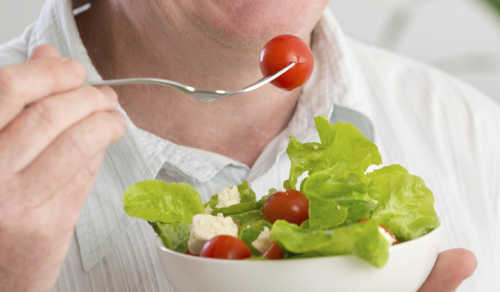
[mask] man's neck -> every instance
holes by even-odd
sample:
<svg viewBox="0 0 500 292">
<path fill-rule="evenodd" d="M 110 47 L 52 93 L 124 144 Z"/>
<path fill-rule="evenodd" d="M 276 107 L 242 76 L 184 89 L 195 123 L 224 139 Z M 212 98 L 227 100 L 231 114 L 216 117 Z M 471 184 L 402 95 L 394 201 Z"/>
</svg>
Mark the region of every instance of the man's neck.
<svg viewBox="0 0 500 292">
<path fill-rule="evenodd" d="M 236 89 L 246 86 L 261 77 L 258 64 L 259 47 L 242 45 L 238 48 L 230 47 L 204 33 L 172 4 L 168 7 L 158 7 L 155 1 L 109 1 L 95 1 L 94 7 L 76 18 L 79 29 L 90 56 L 98 70 L 105 79 L 137 76 L 142 77 L 157 77 L 170 79 L 201 88 L 218 89 Z M 222 154 L 251 166 L 264 148 L 287 124 L 293 114 L 300 91 L 287 92 L 269 85 L 253 92 L 208 103 L 196 101 L 175 90 L 148 86 L 134 86 L 117 88 L 122 106 L 137 126 L 175 143 Z"/>
</svg>

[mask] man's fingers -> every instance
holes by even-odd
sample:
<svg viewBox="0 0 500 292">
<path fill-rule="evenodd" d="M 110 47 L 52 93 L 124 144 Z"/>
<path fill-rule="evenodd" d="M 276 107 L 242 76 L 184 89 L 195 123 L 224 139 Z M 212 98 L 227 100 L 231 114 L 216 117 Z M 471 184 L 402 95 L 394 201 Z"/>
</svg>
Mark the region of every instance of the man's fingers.
<svg viewBox="0 0 500 292">
<path fill-rule="evenodd" d="M 118 105 L 117 96 L 111 88 L 105 87 L 98 89 L 94 87 L 86 86 L 73 91 L 46 98 L 34 103 L 9 124 L 0 134 L 0 167 L 8 168 L 13 172 L 19 171 L 25 167 L 32 161 L 59 135 L 68 128 L 94 113 L 100 111 L 110 111 L 115 109 Z"/>
<path fill-rule="evenodd" d="M 125 133 L 124 118 L 119 112 L 100 112 L 94 114 L 67 130 L 61 135 L 39 156 L 26 168 L 19 173 L 18 177 L 24 184 L 24 193 L 28 195 L 20 199 L 29 207 L 35 207 L 54 196 L 58 192 L 60 188 L 64 186 L 79 172 L 87 167 L 91 159 L 98 153 L 105 150 L 110 144 L 118 140 Z"/>
<path fill-rule="evenodd" d="M 463 281 L 472 275 L 476 268 L 477 264 L 477 260 L 473 253 L 465 249 L 453 249 L 442 252 L 439 256 L 431 272 L 426 281 L 420 289 L 419 292 L 452 292 L 456 290 Z"/>
<path fill-rule="evenodd" d="M 80 216 L 81 211 L 89 194 L 93 187 L 99 170 L 105 155 L 105 151 L 101 151 L 88 161 L 88 163 L 85 167 L 78 171 L 74 177 L 70 179 L 68 183 L 60 189 L 58 191 L 53 200 L 50 201 L 42 207 L 48 212 L 52 212 L 55 216 L 50 217 L 52 221 L 59 222 L 63 221 L 71 224 L 65 224 L 69 228 L 73 229 L 74 225 Z M 49 231 L 53 234 L 61 233 L 60 226 L 54 228 L 54 230 Z M 71 234 L 72 230 L 66 230 Z M 49 222 L 49 225 L 56 225 Z M 58 212 L 55 215 L 54 212 Z"/>
<path fill-rule="evenodd" d="M 101 151 L 90 160 L 86 168 L 80 170 L 67 187 L 60 192 L 61 194 L 58 199 L 60 205 L 66 212 L 65 218 L 68 218 L 76 222 L 80 215 L 83 206 L 88 196 L 94 185 L 101 165 L 105 155 L 105 151 Z"/>
<path fill-rule="evenodd" d="M 55 58 L 60 57 L 60 55 L 58 51 L 55 47 L 48 45 L 42 45 L 36 48 L 35 48 L 30 59 L 49 58 Z"/>
<path fill-rule="evenodd" d="M 16 217 L 9 218 L 15 222 L 10 225 L 12 232 L 11 240 L 3 242 L 0 239 L 0 245 L 3 249 L 2 260 L 11 264 L 25 265 L 20 274 L 37 275 L 37 271 L 42 270 L 50 271 L 44 274 L 40 282 L 47 282 L 47 279 L 56 279 L 59 270 L 65 259 L 74 228 L 85 200 L 95 181 L 95 177 L 88 177 L 88 173 L 96 173 L 104 157 L 104 150 L 89 160 L 88 167 L 73 177 L 68 184 L 60 189 L 53 199 L 46 202 L 39 207 L 26 211 L 17 212 Z M 43 289 L 39 285 L 30 289 L 25 289 L 21 291 L 52 291 L 50 287 Z M 14 288 L 0 291 L 19 291 Z"/>
<path fill-rule="evenodd" d="M 4 128 L 15 117 L 23 110 L 25 106 L 38 100 L 45 97 L 80 87 L 83 83 L 86 75 L 85 68 L 81 64 L 74 60 L 57 58 L 39 58 L 21 64 L 8 66 L 0 69 L 0 129 Z"/>
</svg>

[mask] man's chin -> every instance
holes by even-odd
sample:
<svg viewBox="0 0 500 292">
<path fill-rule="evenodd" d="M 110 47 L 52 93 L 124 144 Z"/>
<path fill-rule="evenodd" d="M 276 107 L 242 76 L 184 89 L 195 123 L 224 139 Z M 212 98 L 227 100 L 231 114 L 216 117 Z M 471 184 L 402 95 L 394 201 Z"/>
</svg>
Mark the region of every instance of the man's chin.
<svg viewBox="0 0 500 292">
<path fill-rule="evenodd" d="M 319 4 L 315 5 L 309 5 L 297 0 L 291 2 L 287 0 L 288 5 L 277 5 L 283 1 L 265 1 L 267 4 L 259 0 L 254 3 L 245 5 L 239 5 L 242 7 L 234 7 L 214 9 L 211 14 L 207 14 L 197 11 L 199 28 L 209 37 L 213 39 L 227 47 L 233 48 L 250 49 L 260 48 L 268 41 L 276 35 L 285 34 L 292 34 L 300 36 L 304 38 L 310 33 L 315 24 L 322 14 L 324 7 Z"/>
<path fill-rule="evenodd" d="M 235 49 L 239 49 L 252 52 L 259 51 L 269 40 L 278 35 L 285 34 L 293 34 L 297 36 L 298 32 L 290 30 L 285 29 L 281 30 L 276 30 L 254 31 L 249 32 L 247 31 L 242 32 L 240 31 L 216 31 L 207 35 L 225 47 Z"/>
</svg>

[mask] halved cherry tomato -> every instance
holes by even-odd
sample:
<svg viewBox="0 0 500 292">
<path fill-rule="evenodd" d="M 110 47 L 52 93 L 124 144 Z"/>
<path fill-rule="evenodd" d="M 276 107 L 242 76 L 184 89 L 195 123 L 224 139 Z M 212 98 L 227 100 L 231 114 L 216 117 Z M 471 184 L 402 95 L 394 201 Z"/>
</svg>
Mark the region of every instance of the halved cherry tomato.
<svg viewBox="0 0 500 292">
<path fill-rule="evenodd" d="M 280 259 L 284 258 L 284 254 L 280 246 L 276 242 L 272 242 L 271 246 L 263 253 L 263 257 L 273 260 Z"/>
<path fill-rule="evenodd" d="M 188 249 L 185 253 L 186 255 L 197 256 L 193 254 L 192 254 Z"/>
<path fill-rule="evenodd" d="M 204 244 L 201 251 L 200 256 L 205 257 L 234 260 L 247 258 L 251 256 L 251 252 L 249 247 L 240 239 L 232 236 L 226 235 L 220 235 L 213 238 Z"/>
<path fill-rule="evenodd" d="M 277 220 L 280 219 L 299 225 L 304 221 L 308 219 L 308 212 L 309 202 L 305 195 L 295 190 L 288 190 L 284 192 L 277 192 L 269 197 L 262 207 L 262 212 L 265 218 L 272 223 Z"/>
<path fill-rule="evenodd" d="M 284 74 L 272 82 L 275 86 L 289 90 L 292 90 L 303 85 L 309 78 L 313 70 L 314 62 L 312 53 L 307 44 L 297 37 L 292 35 L 281 35 L 274 38 L 267 43 L 261 51 L 260 60 L 260 64 L 261 72 L 266 76 L 272 75 L 284 68 L 292 62 L 296 62 L 296 65 Z"/>
</svg>

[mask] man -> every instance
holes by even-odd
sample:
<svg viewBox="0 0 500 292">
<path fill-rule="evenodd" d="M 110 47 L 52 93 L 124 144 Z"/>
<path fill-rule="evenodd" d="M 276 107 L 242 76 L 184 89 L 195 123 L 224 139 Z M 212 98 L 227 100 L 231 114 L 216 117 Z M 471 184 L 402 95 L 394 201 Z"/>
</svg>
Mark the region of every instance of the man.
<svg viewBox="0 0 500 292">
<path fill-rule="evenodd" d="M 476 275 L 462 284 L 463 291 L 500 291 L 497 272 L 500 267 L 499 252 L 500 186 L 496 181 L 500 163 L 498 131 L 500 107 L 473 89 L 442 73 L 346 38 L 326 8 L 328 0 L 179 1 L 169 0 L 96 0 L 90 9 L 73 17 L 71 0 L 47 0 L 39 20 L 20 37 L 0 48 L 0 179 L 4 190 L 0 195 L 0 291 L 73 291 L 172 291 L 162 273 L 156 254 L 155 235 L 147 224 L 127 217 L 122 210 L 122 192 L 129 184 L 149 178 L 187 182 L 195 186 L 205 199 L 223 188 L 248 179 L 259 194 L 280 184 L 287 175 L 289 166 L 284 152 L 289 134 L 301 139 L 314 139 L 313 116 L 324 115 L 335 121 L 350 121 L 378 144 L 385 163 L 401 163 L 413 173 L 423 177 L 436 196 L 436 206 L 449 241 L 446 247 L 466 247 L 475 253 L 480 262 Z M 116 87 L 117 95 L 110 89 L 85 86 L 83 81 L 135 76 L 164 77 L 202 88 L 236 89 L 260 78 L 257 60 L 260 49 L 272 36 L 285 33 L 297 34 L 312 45 L 317 68 L 304 88 L 289 92 L 268 86 L 248 94 L 203 104 L 173 90 L 149 86 Z M 453 291 L 476 270 L 476 257 L 466 249 L 451 249 L 442 253 L 420 291 Z M 122 140 L 106 148 L 123 135 Z"/>
</svg>

